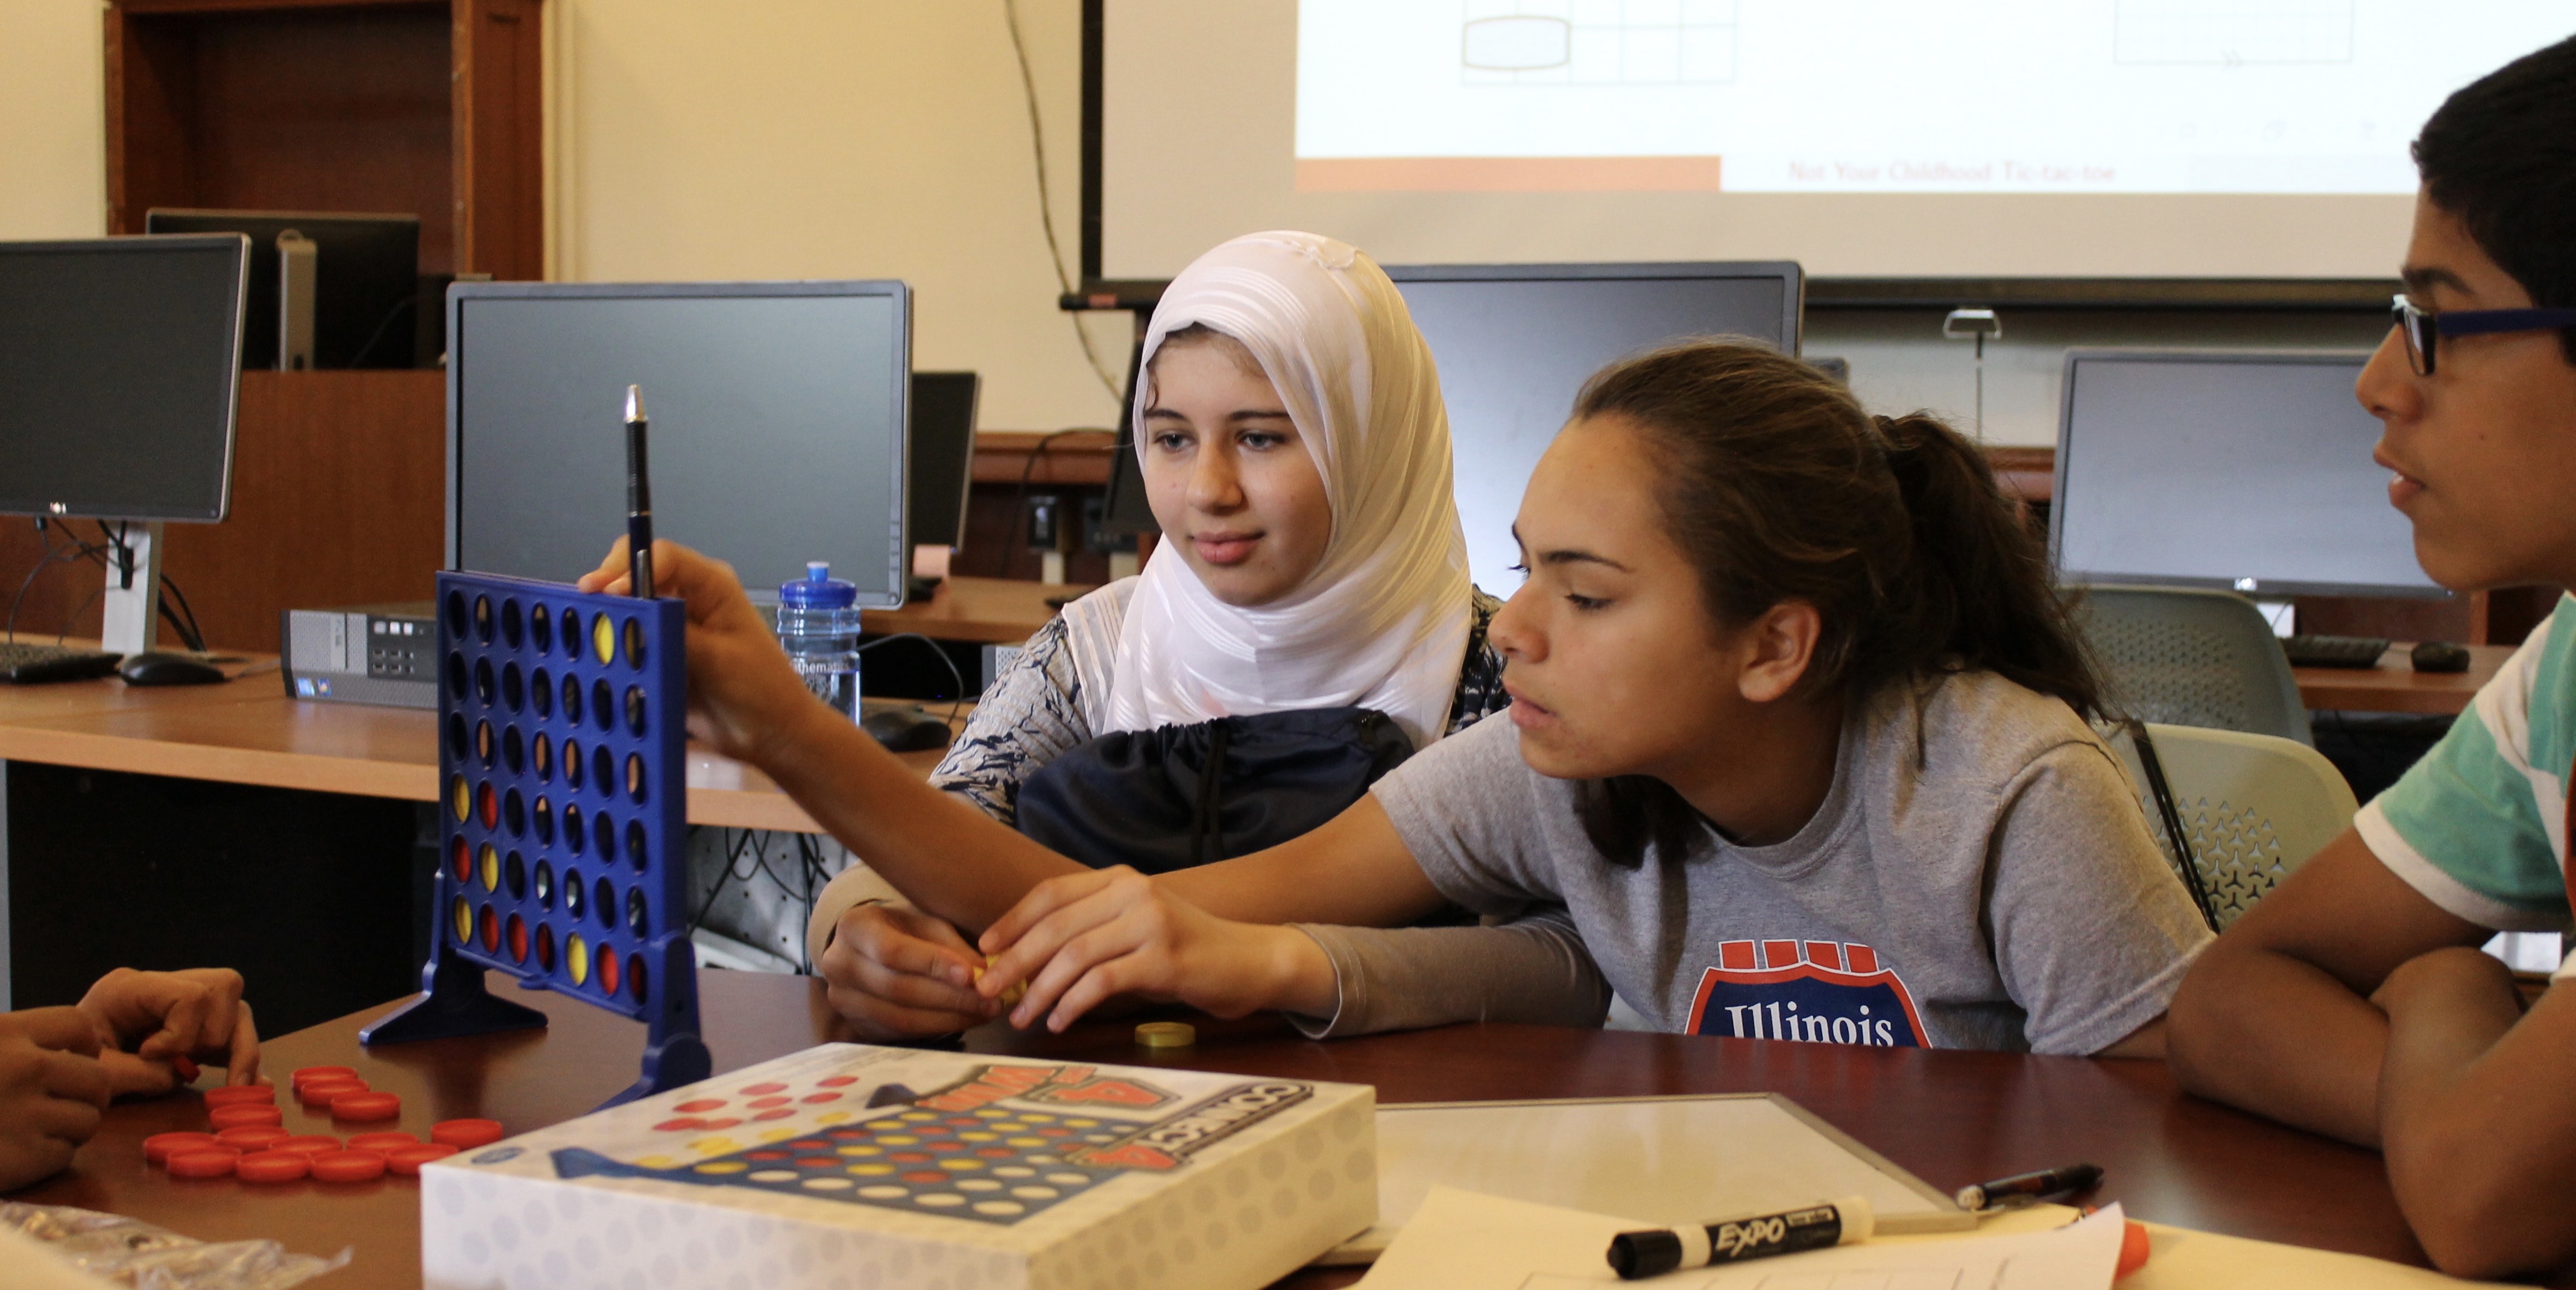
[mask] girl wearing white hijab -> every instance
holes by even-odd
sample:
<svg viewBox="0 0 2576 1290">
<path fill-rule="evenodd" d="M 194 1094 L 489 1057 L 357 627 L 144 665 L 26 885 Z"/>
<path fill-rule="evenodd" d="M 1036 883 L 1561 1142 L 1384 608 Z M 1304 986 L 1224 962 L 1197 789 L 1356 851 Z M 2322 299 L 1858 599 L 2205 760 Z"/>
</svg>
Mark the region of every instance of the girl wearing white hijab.
<svg viewBox="0 0 2576 1290">
<path fill-rule="evenodd" d="M 838 1009 L 872 1035 L 945 1033 L 993 1013 L 967 986 L 980 959 L 952 924 L 995 917 L 1035 880 L 1062 871 L 1063 858 L 1003 829 L 969 827 L 930 798 L 972 804 L 993 822 L 1016 824 L 1020 790 L 1041 768 L 1100 737 L 1290 711 L 1358 707 L 1385 714 L 1417 750 L 1509 704 L 1484 627 L 1500 604 L 1473 588 L 1452 493 L 1451 444 L 1435 366 L 1393 282 L 1356 247 L 1313 234 L 1281 231 L 1240 236 L 1201 256 L 1167 287 L 1149 328 L 1132 431 L 1162 538 L 1143 573 L 1086 594 L 1038 633 L 988 692 L 925 788 L 871 745 L 833 754 L 764 737 L 801 707 L 766 658 L 700 665 L 733 644 L 755 654 L 767 642 L 710 631 L 733 615 L 720 578 L 688 590 L 707 563 L 685 552 L 656 562 L 692 599 L 691 673 L 702 724 L 721 748 L 734 743 L 858 854 L 895 879 L 937 867 L 944 920 L 911 908 L 871 868 L 854 866 L 817 898 L 808 947 Z M 1591 972 L 1569 931 L 1537 927 L 1499 932 L 1533 948 L 1535 969 L 1558 979 Z M 748 718 L 728 732 L 726 711 L 763 709 L 775 690 L 776 719 Z M 585 584 L 613 585 L 625 557 L 615 553 Z M 989 901 L 959 891 L 990 883 Z M 727 604 L 702 614 L 701 596 Z"/>
</svg>

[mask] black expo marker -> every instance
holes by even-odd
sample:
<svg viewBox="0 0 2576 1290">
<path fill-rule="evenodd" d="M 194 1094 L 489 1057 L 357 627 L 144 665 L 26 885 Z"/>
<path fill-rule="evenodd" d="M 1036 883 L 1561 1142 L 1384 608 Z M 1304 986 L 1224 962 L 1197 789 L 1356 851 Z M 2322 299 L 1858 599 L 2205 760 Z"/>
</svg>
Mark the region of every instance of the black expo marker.
<svg viewBox="0 0 2576 1290">
<path fill-rule="evenodd" d="M 648 423 L 637 384 L 628 385 L 624 413 L 627 452 L 628 532 L 630 544 L 630 594 L 639 598 L 652 598 L 655 586 L 651 555 L 653 539 L 647 449 Z"/>
<path fill-rule="evenodd" d="M 2012 1176 L 1962 1188 L 1955 1198 L 1962 1209 L 1979 1211 L 2006 1205 L 2031 1202 L 2050 1196 L 2088 1191 L 2098 1185 L 2104 1172 L 2098 1165 L 2075 1164 L 2057 1168 Z"/>
<path fill-rule="evenodd" d="M 1679 1268 L 1713 1265 L 1832 1247 L 1867 1240 L 1874 1227 L 1872 1210 L 1863 1196 L 1855 1196 L 1774 1213 L 1746 1216 L 1672 1228 L 1625 1232 L 1614 1237 L 1607 1251 L 1607 1262 L 1620 1278 L 1632 1280 L 1660 1275 Z"/>
</svg>

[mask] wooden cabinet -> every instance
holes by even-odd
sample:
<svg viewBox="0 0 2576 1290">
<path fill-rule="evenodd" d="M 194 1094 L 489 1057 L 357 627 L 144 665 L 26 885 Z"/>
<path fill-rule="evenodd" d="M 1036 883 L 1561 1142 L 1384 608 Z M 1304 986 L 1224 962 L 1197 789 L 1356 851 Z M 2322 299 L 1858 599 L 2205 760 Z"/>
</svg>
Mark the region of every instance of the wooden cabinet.
<svg viewBox="0 0 2576 1290">
<path fill-rule="evenodd" d="M 416 213 L 422 221 L 422 272 L 429 274 L 487 273 L 505 280 L 544 276 L 541 0 L 111 0 L 105 14 L 106 165 L 110 231 L 137 234 L 153 206 Z"/>
</svg>

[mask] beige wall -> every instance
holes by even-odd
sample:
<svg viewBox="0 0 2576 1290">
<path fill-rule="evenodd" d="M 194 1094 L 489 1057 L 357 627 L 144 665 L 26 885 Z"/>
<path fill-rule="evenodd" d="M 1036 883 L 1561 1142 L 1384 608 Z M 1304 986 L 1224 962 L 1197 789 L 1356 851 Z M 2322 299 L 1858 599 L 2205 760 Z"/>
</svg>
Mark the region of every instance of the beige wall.
<svg viewBox="0 0 2576 1290">
<path fill-rule="evenodd" d="M 0 0 L 0 240 L 98 236 L 106 226 L 102 99 L 102 20 L 98 0 Z"/>
<path fill-rule="evenodd" d="M 1116 406 L 1084 360 L 1070 320 L 1053 306 L 1058 289 L 1041 234 L 1027 112 L 999 0 L 551 0 L 555 277 L 571 280 L 898 277 L 916 288 L 915 367 L 977 369 L 985 375 L 981 425 L 1022 430 L 1106 424 Z M 1079 0 L 1020 0 L 1048 138 L 1050 181 L 1068 271 L 1078 250 Z M 1123 378 L 1127 315 L 1093 320 L 1102 358 Z"/>
<path fill-rule="evenodd" d="M 596 281 L 900 277 L 916 289 L 915 367 L 984 373 L 982 425 L 1034 430 L 1107 423 L 1116 406 L 1081 354 L 1072 321 L 1053 306 L 1058 289 L 1041 235 L 1027 113 L 999 0 L 549 0 L 554 277 Z M 91 236 L 104 229 L 100 7 L 97 0 L 0 0 L 0 238 Z M 1020 0 L 1046 126 L 1056 214 L 1070 271 L 1078 237 L 1079 0 Z M 1127 317 L 1091 321 L 1112 374 L 1124 375 Z"/>
</svg>

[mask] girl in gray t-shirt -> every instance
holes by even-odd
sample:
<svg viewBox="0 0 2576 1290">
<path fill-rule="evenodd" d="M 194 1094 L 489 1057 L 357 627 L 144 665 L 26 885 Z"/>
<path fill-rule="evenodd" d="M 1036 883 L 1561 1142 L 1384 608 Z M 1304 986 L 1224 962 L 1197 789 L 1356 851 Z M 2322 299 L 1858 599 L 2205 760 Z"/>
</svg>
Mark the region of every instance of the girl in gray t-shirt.
<svg viewBox="0 0 2576 1290">
<path fill-rule="evenodd" d="M 1424 750 L 1329 826 L 1275 850 L 1153 880 L 1113 869 L 1048 879 L 984 933 L 981 949 L 1000 955 L 977 987 L 992 998 L 1027 979 L 1013 1022 L 1060 1027 L 1116 993 L 1176 998 L 1225 1016 L 1276 1007 L 1334 1034 L 1510 1015 L 1767 1039 L 2160 1055 L 2163 1008 L 2209 931 L 2152 840 L 2122 771 L 2083 719 L 2100 709 L 2097 682 L 2049 584 L 2044 558 L 1969 443 L 1928 417 L 1870 418 L 1845 390 L 1797 361 L 1751 345 L 1696 341 L 1625 361 L 1595 376 L 1532 479 L 1516 525 L 1530 578 L 1492 621 L 1510 712 Z M 1588 957 L 1555 938 L 1495 927 L 1389 930 L 1448 900 L 1496 917 L 1536 911 L 1571 928 Z"/>
</svg>

